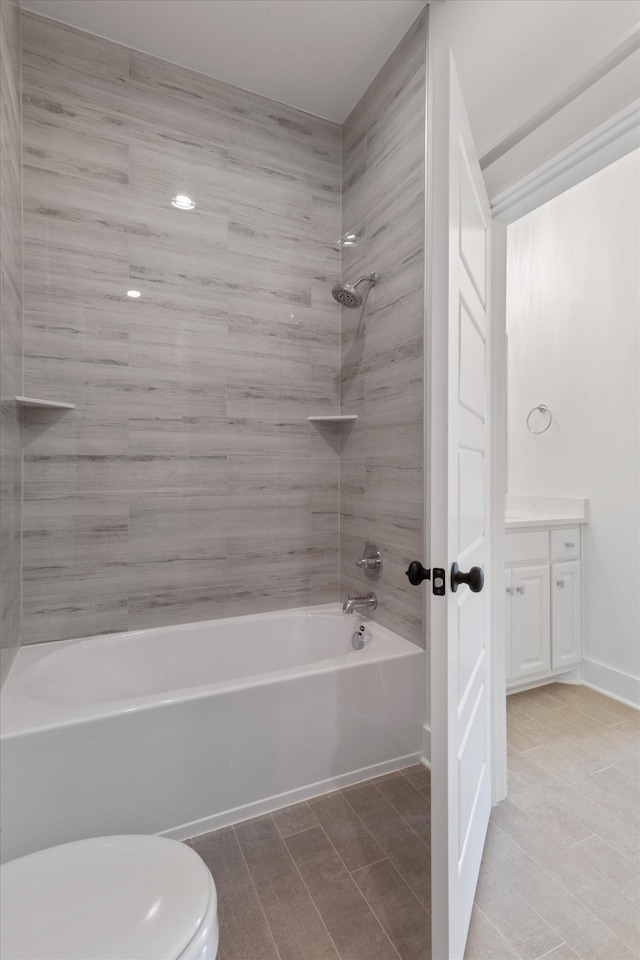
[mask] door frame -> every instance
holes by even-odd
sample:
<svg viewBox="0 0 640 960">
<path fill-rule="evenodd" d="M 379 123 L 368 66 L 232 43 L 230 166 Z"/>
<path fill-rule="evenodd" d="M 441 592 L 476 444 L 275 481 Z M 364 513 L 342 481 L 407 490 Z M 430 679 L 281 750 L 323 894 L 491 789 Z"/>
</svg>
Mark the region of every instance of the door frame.
<svg viewBox="0 0 640 960">
<path fill-rule="evenodd" d="M 504 497 L 507 490 L 507 405 L 506 302 L 507 227 L 512 223 L 640 147 L 640 98 L 507 189 L 491 199 L 492 223 L 492 257 L 491 370 L 492 382 L 490 455 L 491 523 L 491 613 L 492 801 L 494 805 L 507 796 L 505 618 L 505 597 L 503 580 L 505 536 L 504 515 Z"/>
</svg>

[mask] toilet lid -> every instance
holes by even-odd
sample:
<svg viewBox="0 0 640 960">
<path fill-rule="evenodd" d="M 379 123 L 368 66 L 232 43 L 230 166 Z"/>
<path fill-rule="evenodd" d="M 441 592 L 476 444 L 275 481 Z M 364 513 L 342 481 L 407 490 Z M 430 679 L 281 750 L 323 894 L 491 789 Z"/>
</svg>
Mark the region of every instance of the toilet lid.
<svg viewBox="0 0 640 960">
<path fill-rule="evenodd" d="M 130 835 L 87 839 L 50 848 L 7 863 L 1 867 L 1 956 L 13 960 L 152 960 L 177 958 L 197 932 L 215 894 L 208 869 L 200 858 L 188 845 L 162 837 Z"/>
</svg>

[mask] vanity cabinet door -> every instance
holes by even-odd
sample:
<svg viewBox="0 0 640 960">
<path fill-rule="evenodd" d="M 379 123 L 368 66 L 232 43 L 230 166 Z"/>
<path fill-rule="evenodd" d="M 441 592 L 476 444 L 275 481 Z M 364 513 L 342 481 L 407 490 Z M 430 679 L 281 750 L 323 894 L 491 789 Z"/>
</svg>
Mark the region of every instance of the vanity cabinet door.
<svg viewBox="0 0 640 960">
<path fill-rule="evenodd" d="M 512 603 L 514 591 L 513 588 L 513 572 L 511 568 L 505 568 L 505 592 L 506 592 L 504 609 L 505 619 L 504 623 L 505 651 L 505 668 L 507 681 L 512 680 Z"/>
<path fill-rule="evenodd" d="M 578 560 L 553 564 L 551 572 L 552 620 L 552 665 L 554 669 L 578 663 L 581 658 L 581 565 Z"/>
<path fill-rule="evenodd" d="M 512 568 L 512 576 L 513 596 L 509 598 L 512 607 L 511 616 L 512 656 L 511 675 L 512 679 L 523 678 L 549 671 L 551 657 L 550 564 L 539 565 Z"/>
</svg>

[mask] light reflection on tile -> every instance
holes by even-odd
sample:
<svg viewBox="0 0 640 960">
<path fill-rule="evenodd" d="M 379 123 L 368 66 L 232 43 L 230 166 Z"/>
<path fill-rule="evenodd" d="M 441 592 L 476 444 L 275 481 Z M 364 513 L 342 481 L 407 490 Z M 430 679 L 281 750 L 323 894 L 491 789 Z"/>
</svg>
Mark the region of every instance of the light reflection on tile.
<svg viewBox="0 0 640 960">
<path fill-rule="evenodd" d="M 24 32 L 26 391 L 77 404 L 67 417 L 38 415 L 29 424 L 25 440 L 25 497 L 27 516 L 25 639 L 31 642 L 327 601 L 337 599 L 339 484 L 335 427 L 331 436 L 307 424 L 305 415 L 338 408 L 340 313 L 329 292 L 339 273 L 341 130 L 337 125 L 26 12 Z M 198 204 L 189 214 L 172 209 L 169 198 L 187 192 Z M 126 300 L 130 287 L 142 291 L 139 301 Z"/>
</svg>

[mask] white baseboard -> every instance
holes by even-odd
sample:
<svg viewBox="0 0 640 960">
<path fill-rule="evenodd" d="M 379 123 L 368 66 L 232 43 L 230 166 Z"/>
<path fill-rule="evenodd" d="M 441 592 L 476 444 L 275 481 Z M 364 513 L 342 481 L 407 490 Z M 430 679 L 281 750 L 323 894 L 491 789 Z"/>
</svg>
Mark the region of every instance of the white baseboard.
<svg viewBox="0 0 640 960">
<path fill-rule="evenodd" d="M 530 679 L 523 679 L 520 681 L 510 681 L 506 690 L 507 696 L 558 682 L 569 684 L 578 685 L 582 683 L 582 675 L 579 667 L 569 668 L 565 671 Z"/>
<path fill-rule="evenodd" d="M 377 764 L 263 799 L 161 832 L 159 835 L 179 840 L 188 839 L 280 809 L 286 806 L 341 789 L 356 783 L 387 774 L 422 761 L 422 753 L 415 753 Z"/>
<path fill-rule="evenodd" d="M 589 687 L 635 709 L 640 711 L 640 678 L 622 672 L 593 660 L 584 659 L 582 663 L 583 671 L 583 684 Z"/>
<path fill-rule="evenodd" d="M 429 769 L 431 769 L 431 732 L 428 724 L 423 724 L 423 755 L 420 762 Z"/>
</svg>

